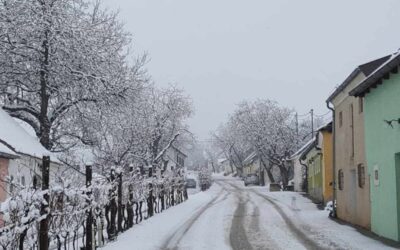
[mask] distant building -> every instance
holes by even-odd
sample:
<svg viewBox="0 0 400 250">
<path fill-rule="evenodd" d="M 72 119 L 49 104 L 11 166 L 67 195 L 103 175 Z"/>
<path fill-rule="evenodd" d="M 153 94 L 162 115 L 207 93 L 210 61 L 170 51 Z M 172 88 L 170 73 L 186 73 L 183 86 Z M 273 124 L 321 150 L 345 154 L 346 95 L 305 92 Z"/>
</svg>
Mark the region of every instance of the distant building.
<svg viewBox="0 0 400 250">
<path fill-rule="evenodd" d="M 334 139 L 335 143 L 334 152 L 334 158 L 336 203 L 337 217 L 343 220 L 366 228 L 370 228 L 371 221 L 370 220 L 370 190 L 369 173 L 366 162 L 364 135 L 364 102 L 363 98 L 357 98 L 349 96 L 349 92 L 356 87 L 362 82 L 372 73 L 389 59 L 389 57 L 384 57 L 368 63 L 358 66 L 332 94 L 326 102 L 333 104 L 334 108 Z"/>
<path fill-rule="evenodd" d="M 266 170 L 265 172 L 265 170 L 261 160 L 257 153 L 253 151 L 246 158 L 243 162 L 243 172 L 244 176 L 251 174 L 256 174 L 260 179 L 260 185 L 264 186 L 265 185 L 269 185 L 271 182 Z M 279 169 L 275 168 L 271 170 L 271 174 L 275 177 L 275 181 L 280 181 L 279 176 Z"/>
<path fill-rule="evenodd" d="M 308 147 L 310 147 L 313 142 L 314 144 L 314 140 L 310 140 L 296 152 L 291 156 L 289 160 L 292 167 L 293 167 L 293 171 L 294 175 L 292 180 L 294 187 L 294 191 L 299 192 L 305 192 L 306 188 L 305 184 L 307 176 L 306 175 L 306 165 L 301 163 L 301 157 L 304 151 L 306 151 Z"/>
<path fill-rule="evenodd" d="M 259 175 L 260 173 L 260 167 L 261 163 L 260 163 L 258 155 L 254 152 L 251 152 L 245 159 L 243 162 L 243 166 L 244 166 L 243 172 L 245 176 L 251 174 L 255 174 Z"/>
<path fill-rule="evenodd" d="M 23 187 L 32 187 L 35 179 L 38 185 L 40 184 L 41 176 L 41 172 L 42 156 L 51 156 L 51 161 L 50 170 L 52 175 L 60 171 L 61 165 L 53 155 L 40 144 L 38 138 L 33 137 L 10 116 L 5 111 L 0 108 L 0 187 L 0 203 L 6 200 L 10 194 L 15 190 L 15 185 L 19 185 Z"/>
<path fill-rule="evenodd" d="M 371 196 L 371 228 L 373 232 L 379 235 L 396 241 L 400 241 L 400 77 L 399 73 L 400 59 L 400 54 L 396 53 L 391 56 L 381 65 L 351 91 L 350 94 L 354 100 L 363 100 L 364 105 L 363 108 L 365 131 L 365 139 L 366 165 L 367 168 L 357 177 L 358 188 L 370 186 Z M 360 213 L 366 207 L 358 207 L 357 212 Z"/>
<path fill-rule="evenodd" d="M 314 140 L 308 143 L 300 157 L 301 161 L 307 166 L 307 192 L 314 201 L 326 204 L 327 202 L 332 200 L 333 196 L 333 171 L 332 167 L 333 163 L 332 136 L 332 124 L 331 122 L 318 129 Z"/>
<path fill-rule="evenodd" d="M 167 151 L 164 158 L 166 162 L 166 164 L 164 170 L 165 171 L 173 171 L 179 169 L 184 169 L 185 167 L 185 161 L 187 157 L 187 155 L 185 154 L 179 149 L 175 146 L 171 146 Z"/>
<path fill-rule="evenodd" d="M 224 158 L 223 159 L 219 159 L 218 161 L 219 169 L 221 169 L 224 173 L 224 175 L 229 175 L 233 173 L 234 172 L 233 167 L 232 165 L 231 167 L 230 161 L 228 159 Z"/>
</svg>

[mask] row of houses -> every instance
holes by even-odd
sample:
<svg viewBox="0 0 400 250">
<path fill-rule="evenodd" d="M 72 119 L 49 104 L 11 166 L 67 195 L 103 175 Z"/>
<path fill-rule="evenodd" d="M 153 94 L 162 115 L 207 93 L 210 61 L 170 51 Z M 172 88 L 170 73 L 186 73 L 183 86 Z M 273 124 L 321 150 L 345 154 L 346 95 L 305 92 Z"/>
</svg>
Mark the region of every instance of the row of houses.
<svg viewBox="0 0 400 250">
<path fill-rule="evenodd" d="M 380 236 L 400 242 L 400 76 L 398 72 L 400 64 L 400 54 L 396 53 L 358 66 L 352 72 L 327 99 L 326 104 L 332 110 L 333 118 L 331 122 L 318 129 L 315 138 L 293 155 L 291 159 L 294 167 L 294 182 L 296 191 L 306 190 L 314 200 L 325 203 L 332 200 L 336 201 L 335 211 L 338 218 L 349 223 L 368 229 Z"/>
<path fill-rule="evenodd" d="M 400 53 L 395 53 L 358 66 L 351 73 L 328 98 L 326 102 L 327 107 L 332 111 L 332 120 L 314 131 L 315 137 L 308 142 L 290 157 L 288 161 L 294 171 L 290 174 L 294 190 L 300 192 L 306 191 L 313 200 L 324 205 L 329 201 L 335 201 L 334 212 L 338 218 L 351 224 L 368 229 L 380 236 L 400 242 L 400 76 L 399 72 L 400 60 Z M 244 174 L 256 173 L 267 184 L 267 178 L 256 155 L 250 153 L 244 163 Z M 221 162 L 227 175 L 233 171 L 228 160 Z"/>
</svg>

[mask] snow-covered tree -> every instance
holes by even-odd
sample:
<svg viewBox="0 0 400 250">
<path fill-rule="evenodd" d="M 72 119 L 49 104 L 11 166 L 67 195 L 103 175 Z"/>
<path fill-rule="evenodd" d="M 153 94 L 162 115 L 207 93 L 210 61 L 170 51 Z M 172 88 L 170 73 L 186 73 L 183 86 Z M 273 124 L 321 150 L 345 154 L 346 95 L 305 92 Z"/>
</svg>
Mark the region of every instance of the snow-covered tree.
<svg viewBox="0 0 400 250">
<path fill-rule="evenodd" d="M 255 152 L 259 158 L 263 167 L 268 175 L 271 181 L 275 183 L 277 177 L 286 186 L 289 180 L 290 168 L 286 161 L 306 140 L 310 138 L 310 131 L 308 123 L 302 123 L 299 130 L 296 129 L 295 113 L 294 110 L 279 106 L 276 102 L 269 100 L 258 100 L 253 102 L 243 102 L 238 105 L 236 110 L 230 117 L 227 123 L 218 131 L 214 137 L 217 143 L 224 151 L 228 159 L 239 169 L 243 167 L 243 161 L 251 152 Z M 274 175 L 274 168 L 279 170 L 279 176 Z"/>
<path fill-rule="evenodd" d="M 221 125 L 216 132 L 212 135 L 213 139 L 213 143 L 216 147 L 221 149 L 224 155 L 229 161 L 231 165 L 236 169 L 237 174 L 241 175 L 243 172 L 243 166 L 244 168 L 243 162 L 249 153 L 251 149 L 248 143 L 245 139 L 243 134 L 238 130 L 237 124 L 234 123 L 232 119 L 229 119 L 226 124 Z"/>
<path fill-rule="evenodd" d="M 85 108 L 86 104 L 90 103 L 98 105 L 123 97 L 128 90 L 137 88 L 142 80 L 141 62 L 132 66 L 126 62 L 129 54 L 130 35 L 125 31 L 122 24 L 117 20 L 117 13 L 110 12 L 103 9 L 98 1 L 82 0 L 0 0 L 0 101 L 5 109 L 13 116 L 26 122 L 33 128 L 43 145 L 48 149 L 54 150 L 59 148 L 58 143 L 68 140 L 62 138 L 71 133 L 65 130 L 70 127 L 64 125 L 75 117 L 67 115 L 72 111 L 77 112 Z"/>
<path fill-rule="evenodd" d="M 110 165 L 127 166 L 132 163 L 144 166 L 162 165 L 166 151 L 172 144 L 177 142 L 179 136 L 187 131 L 185 123 L 186 119 L 191 115 L 192 109 L 190 99 L 186 96 L 182 90 L 172 86 L 165 89 L 158 89 L 153 86 L 149 86 L 141 91 L 139 95 L 131 96 L 124 101 L 117 105 L 99 109 L 94 108 L 91 113 L 95 117 L 89 117 L 88 121 L 98 117 L 95 123 L 87 124 L 86 129 L 90 130 L 91 140 L 98 158 L 103 165 Z"/>
</svg>

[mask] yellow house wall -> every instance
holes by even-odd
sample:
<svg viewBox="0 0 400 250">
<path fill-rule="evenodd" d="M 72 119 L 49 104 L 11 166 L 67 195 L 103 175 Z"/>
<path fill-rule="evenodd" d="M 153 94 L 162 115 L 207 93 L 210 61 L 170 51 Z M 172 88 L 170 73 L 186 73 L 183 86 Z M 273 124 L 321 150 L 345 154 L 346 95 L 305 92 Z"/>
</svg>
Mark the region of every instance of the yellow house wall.
<svg viewBox="0 0 400 250">
<path fill-rule="evenodd" d="M 322 149 L 323 155 L 323 193 L 324 201 L 325 203 L 332 200 L 333 198 L 333 184 L 332 186 L 333 178 L 333 138 L 332 133 L 327 131 L 322 131 L 323 141 Z"/>
</svg>

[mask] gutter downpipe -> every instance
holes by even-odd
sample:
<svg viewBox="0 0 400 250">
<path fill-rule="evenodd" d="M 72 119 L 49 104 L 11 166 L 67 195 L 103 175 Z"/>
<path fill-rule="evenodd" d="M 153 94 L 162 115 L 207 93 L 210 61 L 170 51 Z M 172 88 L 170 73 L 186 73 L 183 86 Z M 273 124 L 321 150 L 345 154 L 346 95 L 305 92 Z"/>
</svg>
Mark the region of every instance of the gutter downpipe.
<svg viewBox="0 0 400 250">
<path fill-rule="evenodd" d="M 333 206 L 332 208 L 333 212 L 331 216 L 334 218 L 337 218 L 336 207 L 336 149 L 335 144 L 336 146 L 335 129 L 335 112 L 334 108 L 329 105 L 331 103 L 328 101 L 326 101 L 327 108 L 332 111 L 332 124 L 333 144 L 333 163 L 332 161 L 333 167 L 332 165 L 333 173 L 333 183 L 332 181 L 333 189 Z"/>
<path fill-rule="evenodd" d="M 308 167 L 304 162 L 303 164 L 302 157 L 303 159 L 303 154 L 301 154 L 298 161 L 299 161 L 300 165 L 302 165 L 305 169 L 305 173 L 306 177 L 304 181 L 305 181 L 305 190 L 304 190 L 307 194 L 308 192 Z"/>
</svg>

